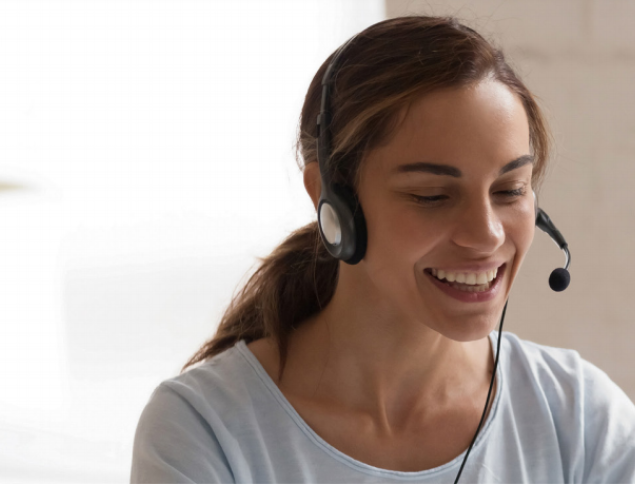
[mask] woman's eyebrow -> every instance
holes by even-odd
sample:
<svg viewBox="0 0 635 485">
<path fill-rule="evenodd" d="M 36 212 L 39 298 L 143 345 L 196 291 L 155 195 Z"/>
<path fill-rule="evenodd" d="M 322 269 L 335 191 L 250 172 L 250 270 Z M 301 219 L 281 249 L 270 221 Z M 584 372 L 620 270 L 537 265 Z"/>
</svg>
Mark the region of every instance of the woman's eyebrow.
<svg viewBox="0 0 635 485">
<path fill-rule="evenodd" d="M 462 171 L 455 167 L 448 165 L 425 162 L 413 162 L 415 163 L 403 164 L 392 169 L 391 174 L 411 173 L 413 172 L 424 173 L 428 173 L 436 175 L 444 175 L 458 178 L 462 177 Z M 499 176 L 530 163 L 534 164 L 534 157 L 531 155 L 524 155 L 515 159 L 503 166 L 499 172 Z"/>
</svg>

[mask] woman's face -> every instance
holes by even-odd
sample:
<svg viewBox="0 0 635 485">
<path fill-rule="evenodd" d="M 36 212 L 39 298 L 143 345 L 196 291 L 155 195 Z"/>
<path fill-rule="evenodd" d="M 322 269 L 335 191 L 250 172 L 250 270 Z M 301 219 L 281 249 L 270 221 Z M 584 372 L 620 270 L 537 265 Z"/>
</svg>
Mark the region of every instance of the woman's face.
<svg viewBox="0 0 635 485">
<path fill-rule="evenodd" d="M 520 99 L 500 82 L 487 80 L 470 87 L 436 91 L 421 98 L 405 111 L 401 123 L 388 143 L 370 152 L 363 164 L 358 195 L 366 218 L 368 233 L 368 250 L 358 269 L 366 272 L 371 284 L 409 316 L 453 340 L 466 341 L 482 338 L 496 326 L 516 275 L 533 239 L 535 224 L 534 203 L 531 182 L 533 164 L 530 156 L 528 120 Z M 474 293 L 461 291 L 462 299 L 450 295 L 436 283 L 430 270 L 444 270 L 460 280 L 459 273 L 485 273 L 498 267 L 498 291 L 488 300 L 479 302 Z M 417 200 L 415 196 L 434 197 L 437 201 Z"/>
</svg>

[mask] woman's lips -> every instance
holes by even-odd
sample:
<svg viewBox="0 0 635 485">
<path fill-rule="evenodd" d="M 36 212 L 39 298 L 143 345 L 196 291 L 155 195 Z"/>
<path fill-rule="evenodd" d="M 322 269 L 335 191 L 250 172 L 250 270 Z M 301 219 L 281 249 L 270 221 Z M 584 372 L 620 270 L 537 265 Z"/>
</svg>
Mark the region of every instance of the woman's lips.
<svg viewBox="0 0 635 485">
<path fill-rule="evenodd" d="M 423 272 L 439 290 L 455 299 L 463 302 L 472 303 L 488 301 L 494 299 L 498 294 L 502 285 L 501 283 L 504 276 L 507 264 L 505 263 L 497 269 L 498 271 L 496 276 L 492 282 L 490 288 L 484 291 L 478 292 L 470 292 L 459 290 L 446 283 L 439 280 L 430 273 L 428 269 Z"/>
</svg>

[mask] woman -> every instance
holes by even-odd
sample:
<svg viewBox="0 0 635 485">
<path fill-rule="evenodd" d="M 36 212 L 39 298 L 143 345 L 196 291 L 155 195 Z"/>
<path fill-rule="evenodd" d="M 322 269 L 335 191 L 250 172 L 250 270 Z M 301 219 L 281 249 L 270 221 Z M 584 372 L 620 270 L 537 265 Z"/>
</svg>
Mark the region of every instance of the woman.
<svg viewBox="0 0 635 485">
<path fill-rule="evenodd" d="M 295 232 L 266 259 L 228 309 L 216 333 L 185 366 L 200 365 L 159 385 L 142 414 L 136 433 L 131 477 L 133 482 L 452 482 L 460 475 L 463 482 L 635 482 L 635 406 L 605 374 L 572 351 L 541 346 L 504 332 L 499 354 L 495 329 L 535 232 L 535 194 L 544 175 L 549 151 L 549 134 L 535 100 L 498 51 L 481 36 L 453 19 L 416 16 L 383 21 L 358 34 L 342 53 L 330 95 L 332 144 L 325 173 L 331 182 L 349 188 L 366 230 L 366 246 L 349 263 L 333 258 L 323 240 L 316 221 Z M 333 55 L 319 69 L 310 85 L 301 115 L 298 146 L 303 162 L 305 187 L 317 210 L 323 190 L 317 151 L 317 125 L 324 75 Z M 501 366 L 494 372 L 497 355 Z"/>
</svg>

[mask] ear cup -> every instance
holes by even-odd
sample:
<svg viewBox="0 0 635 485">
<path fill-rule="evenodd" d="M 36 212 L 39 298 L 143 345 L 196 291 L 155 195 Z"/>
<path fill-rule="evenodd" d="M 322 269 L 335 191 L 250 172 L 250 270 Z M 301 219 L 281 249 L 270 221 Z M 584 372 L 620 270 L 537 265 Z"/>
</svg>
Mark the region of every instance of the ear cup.
<svg viewBox="0 0 635 485">
<path fill-rule="evenodd" d="M 339 184 L 334 184 L 333 190 L 336 196 L 340 198 L 343 204 L 345 204 L 353 220 L 345 221 L 344 227 L 351 232 L 350 239 L 352 242 L 349 256 L 343 260 L 347 263 L 353 265 L 362 260 L 366 252 L 367 246 L 367 229 L 365 219 L 361 205 L 357 197 L 350 188 Z"/>
<path fill-rule="evenodd" d="M 322 240 L 329 253 L 334 257 L 352 265 L 358 263 L 365 255 L 367 244 L 367 235 L 365 219 L 359 202 L 353 191 L 348 187 L 338 184 L 334 184 L 329 188 L 324 187 L 318 206 L 318 223 Z"/>
<path fill-rule="evenodd" d="M 535 219 L 537 222 L 538 214 L 538 202 L 537 197 L 535 191 L 532 190 L 532 192 L 534 200 L 534 209 Z"/>
</svg>

